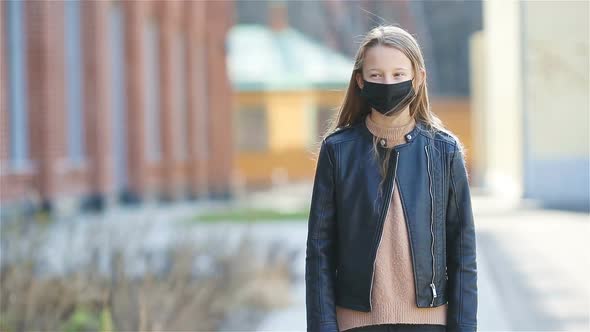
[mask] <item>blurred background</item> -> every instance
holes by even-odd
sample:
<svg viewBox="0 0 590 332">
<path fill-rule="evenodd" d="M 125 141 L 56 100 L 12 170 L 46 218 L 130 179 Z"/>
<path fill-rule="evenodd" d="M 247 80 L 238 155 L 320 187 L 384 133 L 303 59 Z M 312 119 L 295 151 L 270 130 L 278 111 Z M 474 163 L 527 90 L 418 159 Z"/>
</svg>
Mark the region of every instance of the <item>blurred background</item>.
<svg viewBox="0 0 590 332">
<path fill-rule="evenodd" d="M 322 134 L 341 103 L 351 74 L 355 54 L 363 35 L 378 24 L 398 24 L 416 37 L 425 56 L 432 109 L 466 145 L 478 245 L 479 329 L 483 331 L 537 331 L 590 330 L 590 261 L 586 244 L 590 231 L 589 1 L 334 0 L 327 1 L 25 1 L 0 1 L 0 282 L 0 331 L 305 331 L 305 245 L 317 147 Z"/>
</svg>

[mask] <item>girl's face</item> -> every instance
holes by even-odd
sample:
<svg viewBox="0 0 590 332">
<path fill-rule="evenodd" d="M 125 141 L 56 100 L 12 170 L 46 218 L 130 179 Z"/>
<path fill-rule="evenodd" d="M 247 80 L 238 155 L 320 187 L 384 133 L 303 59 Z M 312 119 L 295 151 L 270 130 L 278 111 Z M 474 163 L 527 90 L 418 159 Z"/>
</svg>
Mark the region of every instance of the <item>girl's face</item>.
<svg viewBox="0 0 590 332">
<path fill-rule="evenodd" d="M 396 48 L 381 45 L 377 45 L 370 48 L 365 52 L 365 56 L 363 64 L 362 73 L 357 73 L 356 77 L 358 86 L 362 89 L 364 85 L 363 78 L 368 81 L 377 83 L 388 84 L 403 82 L 412 79 L 414 75 L 411 61 L 405 54 Z M 421 82 L 415 82 L 416 86 Z"/>
</svg>

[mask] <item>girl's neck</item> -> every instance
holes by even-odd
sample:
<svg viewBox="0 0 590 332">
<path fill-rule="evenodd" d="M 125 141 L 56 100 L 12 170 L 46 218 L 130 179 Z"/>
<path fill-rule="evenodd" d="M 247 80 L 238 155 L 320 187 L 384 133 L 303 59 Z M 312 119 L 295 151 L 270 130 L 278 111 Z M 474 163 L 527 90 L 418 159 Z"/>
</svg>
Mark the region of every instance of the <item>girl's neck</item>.
<svg viewBox="0 0 590 332">
<path fill-rule="evenodd" d="M 370 133 L 379 139 L 379 143 L 383 147 L 389 148 L 404 143 L 404 136 L 412 130 L 416 124 L 415 119 L 410 116 L 408 122 L 398 125 L 391 125 L 391 121 L 385 121 L 386 123 L 379 124 L 373 120 L 376 114 L 370 113 L 365 119 L 365 123 Z M 384 117 L 384 115 L 379 113 L 380 116 Z"/>
<path fill-rule="evenodd" d="M 371 111 L 368 116 L 369 116 L 371 121 L 380 127 L 387 128 L 404 127 L 411 123 L 413 120 L 409 113 L 409 106 L 404 109 L 404 110 L 393 116 L 385 115 L 373 109 Z"/>
</svg>

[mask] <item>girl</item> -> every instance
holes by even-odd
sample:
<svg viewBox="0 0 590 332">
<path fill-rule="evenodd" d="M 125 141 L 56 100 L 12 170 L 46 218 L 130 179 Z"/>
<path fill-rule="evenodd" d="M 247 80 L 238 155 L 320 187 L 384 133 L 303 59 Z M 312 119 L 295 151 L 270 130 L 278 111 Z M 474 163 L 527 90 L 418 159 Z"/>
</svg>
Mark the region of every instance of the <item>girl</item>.
<svg viewBox="0 0 590 332">
<path fill-rule="evenodd" d="M 476 331 L 477 295 L 477 275 L 475 233 L 469 185 L 463 146 L 457 137 L 443 127 L 442 122 L 431 112 L 427 93 L 425 64 L 418 43 L 407 31 L 395 26 L 379 26 L 369 31 L 359 48 L 345 99 L 330 129 L 323 137 L 319 151 L 309 216 L 305 271 L 307 319 L 308 331 Z"/>
</svg>

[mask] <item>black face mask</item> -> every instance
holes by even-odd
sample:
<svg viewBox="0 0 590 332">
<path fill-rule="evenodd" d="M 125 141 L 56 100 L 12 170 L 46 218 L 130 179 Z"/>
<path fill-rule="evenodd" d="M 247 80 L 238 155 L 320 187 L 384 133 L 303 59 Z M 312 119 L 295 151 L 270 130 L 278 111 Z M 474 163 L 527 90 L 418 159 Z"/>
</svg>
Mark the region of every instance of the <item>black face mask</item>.
<svg viewBox="0 0 590 332">
<path fill-rule="evenodd" d="M 364 85 L 363 89 L 360 89 L 360 96 L 364 97 L 370 106 L 381 113 L 389 116 L 397 113 L 404 109 L 415 97 L 415 93 L 412 85 L 413 79 L 402 82 L 390 84 L 386 84 L 371 82 L 364 80 Z"/>
</svg>

